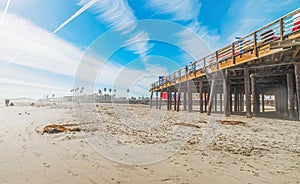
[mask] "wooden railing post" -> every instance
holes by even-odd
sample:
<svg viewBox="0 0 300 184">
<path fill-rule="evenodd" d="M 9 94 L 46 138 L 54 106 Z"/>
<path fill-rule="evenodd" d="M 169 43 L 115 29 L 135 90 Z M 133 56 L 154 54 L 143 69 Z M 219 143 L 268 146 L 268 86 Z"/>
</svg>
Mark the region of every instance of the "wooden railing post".
<svg viewBox="0 0 300 184">
<path fill-rule="evenodd" d="M 217 50 L 215 54 L 216 56 L 216 63 L 217 69 L 219 69 L 218 56 L 218 52 Z"/>
<path fill-rule="evenodd" d="M 232 56 L 233 64 L 236 64 L 235 59 L 235 42 L 233 42 L 232 45 Z"/>
<path fill-rule="evenodd" d="M 283 41 L 284 31 L 283 18 L 281 18 L 279 24 L 280 22 L 280 40 Z"/>
<path fill-rule="evenodd" d="M 257 46 L 257 32 L 252 33 L 255 35 L 253 35 L 254 43 L 254 49 L 253 47 L 254 51 L 254 56 L 257 57 L 258 57 Z"/>
</svg>

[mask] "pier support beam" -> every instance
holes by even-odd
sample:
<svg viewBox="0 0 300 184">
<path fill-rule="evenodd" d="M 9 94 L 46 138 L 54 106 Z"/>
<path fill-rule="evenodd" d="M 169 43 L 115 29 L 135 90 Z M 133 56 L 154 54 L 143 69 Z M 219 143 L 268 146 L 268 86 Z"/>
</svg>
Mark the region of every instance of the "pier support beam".
<svg viewBox="0 0 300 184">
<path fill-rule="evenodd" d="M 297 119 L 300 120 L 300 62 L 296 62 L 295 64 L 294 62 L 295 76 L 296 87 L 297 101 L 297 106 L 298 112 L 297 112 L 298 114 Z"/>
<path fill-rule="evenodd" d="M 156 109 L 158 109 L 158 90 L 156 93 Z"/>
<path fill-rule="evenodd" d="M 219 96 L 219 100 L 220 104 L 219 102 L 220 112 L 223 112 L 223 107 L 222 96 L 222 92 L 220 92 Z"/>
<path fill-rule="evenodd" d="M 259 95 L 257 85 L 256 79 L 254 75 L 251 75 L 251 79 L 252 91 L 252 95 L 253 101 L 252 99 L 253 111 L 253 116 L 257 116 L 259 112 Z"/>
<path fill-rule="evenodd" d="M 289 107 L 289 119 L 295 119 L 295 104 L 294 95 L 295 97 L 294 88 L 294 79 L 292 74 L 287 74 L 287 83 L 288 93 L 288 97 L 289 103 L 288 101 Z"/>
<path fill-rule="evenodd" d="M 176 87 L 174 90 L 174 111 L 177 111 L 177 108 L 176 110 L 177 106 L 177 96 Z"/>
<path fill-rule="evenodd" d="M 223 86 L 224 106 L 224 110 L 225 116 L 230 116 L 230 106 L 229 108 L 230 104 L 229 102 L 230 96 L 229 98 L 230 92 L 230 86 L 228 76 L 229 78 L 228 74 L 228 70 L 226 69 L 223 74 L 224 78 L 223 76 Z"/>
<path fill-rule="evenodd" d="M 207 115 L 211 115 L 211 110 L 215 96 L 216 90 L 216 77 L 217 79 L 216 74 L 217 76 L 216 72 L 215 75 L 214 73 L 212 77 L 211 88 L 209 98 L 208 104 L 208 108 Z"/>
<path fill-rule="evenodd" d="M 150 108 L 152 108 L 152 104 L 153 96 L 153 92 L 151 92 L 150 99 Z"/>
<path fill-rule="evenodd" d="M 177 111 L 178 113 L 180 108 L 180 104 L 181 100 L 180 102 L 181 98 L 180 100 L 181 96 L 181 84 L 179 84 L 178 91 L 178 98 L 177 107 Z"/>
<path fill-rule="evenodd" d="M 234 112 L 237 113 L 238 111 L 238 93 L 237 88 L 234 88 Z"/>
<path fill-rule="evenodd" d="M 245 65 L 244 70 L 244 82 L 245 88 L 244 86 L 245 91 L 246 103 L 246 114 L 247 118 L 251 118 L 252 117 L 251 112 L 251 100 L 250 87 L 250 83 L 249 66 L 247 65 Z"/>
<path fill-rule="evenodd" d="M 188 112 L 192 112 L 192 108 L 193 104 L 191 103 L 193 103 L 192 96 L 192 81 L 188 81 L 187 83 L 188 93 Z"/>
<path fill-rule="evenodd" d="M 200 113 L 203 113 L 203 82 L 201 79 L 199 82 L 199 97 L 200 109 Z"/>
<path fill-rule="evenodd" d="M 204 103 L 205 108 L 205 112 L 207 112 L 207 101 L 208 97 L 207 99 L 208 94 L 205 90 L 204 96 L 205 100 L 205 105 Z"/>
<path fill-rule="evenodd" d="M 283 116 L 286 118 L 290 117 L 289 116 L 288 100 L 288 91 L 286 81 L 283 81 L 282 90 L 282 96 L 283 112 Z"/>
<path fill-rule="evenodd" d="M 170 110 L 170 92 L 168 87 L 167 90 L 167 110 Z"/>
<path fill-rule="evenodd" d="M 262 112 L 265 112 L 265 96 L 263 92 L 262 95 L 260 96 L 262 96 L 261 100 L 262 108 Z"/>
<path fill-rule="evenodd" d="M 184 92 L 183 101 L 184 111 L 188 110 L 187 109 L 187 89 L 185 88 Z"/>
<path fill-rule="evenodd" d="M 240 105 L 240 112 L 243 112 L 244 110 L 244 96 L 243 92 L 240 92 L 239 98 L 241 99 L 239 99 Z"/>
<path fill-rule="evenodd" d="M 162 100 L 163 94 L 163 90 L 161 90 L 160 93 L 159 107 L 159 110 L 161 110 Z"/>
<path fill-rule="evenodd" d="M 172 91 L 168 92 L 170 93 L 169 98 L 170 98 L 169 101 L 170 102 L 169 106 L 169 110 L 172 110 L 172 98 L 173 92 Z"/>
<path fill-rule="evenodd" d="M 216 113 L 217 111 L 218 103 L 217 103 L 218 101 L 217 97 L 217 93 L 215 93 L 214 99 L 215 97 L 214 102 L 214 107 L 215 105 L 214 110 Z"/>
</svg>

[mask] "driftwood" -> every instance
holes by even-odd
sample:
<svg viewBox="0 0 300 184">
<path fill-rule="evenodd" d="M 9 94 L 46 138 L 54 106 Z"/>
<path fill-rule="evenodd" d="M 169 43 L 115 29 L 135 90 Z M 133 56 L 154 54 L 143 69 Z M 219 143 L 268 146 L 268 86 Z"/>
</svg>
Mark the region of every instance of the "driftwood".
<svg viewBox="0 0 300 184">
<path fill-rule="evenodd" d="M 62 124 L 64 125 L 50 124 L 52 125 L 48 125 L 44 127 L 42 134 L 47 133 L 49 134 L 53 134 L 60 133 L 68 131 L 79 131 L 81 130 L 77 127 L 72 127 L 75 126 L 79 126 L 76 124 Z"/>
<path fill-rule="evenodd" d="M 246 125 L 246 123 L 241 121 L 235 121 L 221 120 L 216 121 L 218 122 L 225 125 Z"/>
</svg>

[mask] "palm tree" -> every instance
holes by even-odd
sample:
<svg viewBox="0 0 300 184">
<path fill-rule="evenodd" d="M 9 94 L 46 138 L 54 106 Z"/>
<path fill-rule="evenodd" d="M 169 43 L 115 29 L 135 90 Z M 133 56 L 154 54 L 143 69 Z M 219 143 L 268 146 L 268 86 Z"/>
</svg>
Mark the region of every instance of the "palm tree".
<svg viewBox="0 0 300 184">
<path fill-rule="evenodd" d="M 99 96 L 100 95 L 102 95 L 102 93 L 101 89 L 98 89 Z"/>
<path fill-rule="evenodd" d="M 112 90 L 114 91 L 114 96 L 116 96 L 116 89 Z"/>
<path fill-rule="evenodd" d="M 104 93 L 106 93 L 107 88 L 102 89 L 104 90 Z M 106 100 L 106 94 L 104 94 L 104 100 Z"/>
<path fill-rule="evenodd" d="M 55 95 L 56 94 L 52 94 L 52 99 L 54 99 Z"/>
<path fill-rule="evenodd" d="M 128 99 L 129 89 L 129 88 L 127 88 L 127 97 Z"/>
<path fill-rule="evenodd" d="M 111 87 L 110 89 L 109 87 L 109 93 L 113 92 L 112 91 Z"/>
</svg>

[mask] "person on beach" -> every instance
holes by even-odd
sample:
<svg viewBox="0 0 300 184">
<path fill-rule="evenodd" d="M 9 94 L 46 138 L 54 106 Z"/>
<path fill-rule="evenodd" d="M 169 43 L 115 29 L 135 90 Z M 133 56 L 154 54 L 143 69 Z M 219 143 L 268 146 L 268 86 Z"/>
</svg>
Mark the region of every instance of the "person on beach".
<svg viewBox="0 0 300 184">
<path fill-rule="evenodd" d="M 5 106 L 9 106 L 10 99 L 9 101 L 9 99 L 5 99 Z"/>
</svg>

